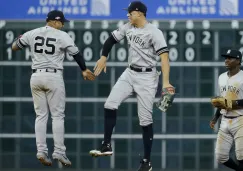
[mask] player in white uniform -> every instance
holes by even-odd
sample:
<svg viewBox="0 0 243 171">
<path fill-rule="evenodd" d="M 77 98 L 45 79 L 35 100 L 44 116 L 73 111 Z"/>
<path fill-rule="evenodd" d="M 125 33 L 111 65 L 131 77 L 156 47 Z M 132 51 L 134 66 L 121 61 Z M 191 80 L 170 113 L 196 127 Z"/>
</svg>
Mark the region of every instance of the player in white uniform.
<svg viewBox="0 0 243 171">
<path fill-rule="evenodd" d="M 52 120 L 52 127 L 54 143 L 54 151 L 52 155 L 53 159 L 59 160 L 64 166 L 70 166 L 71 164 L 70 160 L 66 156 L 66 148 L 64 144 L 64 137 L 65 97 L 65 88 L 63 78 L 63 63 L 65 52 L 74 57 L 80 68 L 84 79 L 92 80 L 96 79 L 94 75 L 90 70 L 86 68 L 85 62 L 76 45 L 69 35 L 65 32 L 60 30 L 64 25 L 64 22 L 68 22 L 61 11 L 55 10 L 49 12 L 46 19 L 46 26 L 31 30 L 18 37 L 16 41 L 15 40 L 11 48 L 15 51 L 23 48 L 29 46 L 31 50 L 32 64 L 32 71 L 33 73 L 31 77 L 30 83 L 36 115 L 35 128 L 37 151 L 37 157 L 41 163 L 48 166 L 52 165 L 52 162 L 48 156 L 48 150 L 46 142 L 46 133 L 49 111 L 50 109 Z"/>
<path fill-rule="evenodd" d="M 220 92 L 220 96 L 224 97 L 228 101 L 232 101 L 232 110 L 227 110 L 218 108 L 213 118 L 210 123 L 211 128 L 213 128 L 218 119 L 222 114 L 222 118 L 218 134 L 215 152 L 216 158 L 218 162 L 236 171 L 243 171 L 243 72 L 240 68 L 242 59 L 242 55 L 240 51 L 236 50 L 228 50 L 226 54 L 222 55 L 225 59 L 225 65 L 228 71 L 221 74 L 218 79 L 219 88 Z M 230 157 L 229 159 L 229 153 L 234 141 L 235 145 L 235 149 L 236 157 L 239 162 L 239 165 L 234 162 Z"/>
<path fill-rule="evenodd" d="M 113 34 L 108 38 L 104 44 L 101 58 L 97 62 L 94 72 L 96 76 L 100 74 L 103 69 L 106 73 L 106 63 L 107 57 L 113 45 L 126 37 L 128 42 L 129 50 L 128 62 L 129 66 L 120 77 L 112 89 L 108 98 L 104 106 L 104 139 L 101 146 L 98 150 L 91 150 L 90 153 L 93 156 L 101 156 L 112 155 L 113 153 L 110 142 L 111 142 L 111 136 L 116 123 L 116 112 L 120 104 L 132 94 L 135 93 L 138 101 L 138 112 L 139 122 L 143 132 L 144 156 L 140 166 L 139 171 L 151 171 L 152 167 L 150 161 L 150 156 L 153 138 L 153 123 L 152 114 L 154 101 L 159 79 L 159 75 L 156 69 L 156 63 L 157 65 L 156 57 L 161 56 L 161 64 L 163 75 L 163 88 L 168 87 L 173 87 L 169 82 L 169 73 L 170 65 L 169 67 L 168 49 L 162 32 L 146 20 L 146 16 L 147 8 L 141 1 L 133 1 L 127 9 L 128 13 L 129 22 L 111 33 Z"/>
</svg>

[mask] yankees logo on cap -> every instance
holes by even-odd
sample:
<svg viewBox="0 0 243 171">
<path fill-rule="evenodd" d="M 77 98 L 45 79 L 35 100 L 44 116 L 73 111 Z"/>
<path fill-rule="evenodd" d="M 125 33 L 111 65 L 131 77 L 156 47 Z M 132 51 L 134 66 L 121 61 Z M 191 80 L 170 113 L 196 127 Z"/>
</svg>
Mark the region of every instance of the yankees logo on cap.
<svg viewBox="0 0 243 171">
<path fill-rule="evenodd" d="M 147 8 L 145 4 L 144 4 L 140 1 L 134 1 L 130 3 L 128 7 L 128 8 L 123 9 L 126 10 L 130 13 L 133 11 L 139 11 L 145 14 L 147 13 Z"/>
<path fill-rule="evenodd" d="M 238 50 L 234 49 L 230 49 L 228 50 L 227 50 L 226 54 L 225 54 L 220 55 L 223 57 L 234 58 L 240 59 L 241 62 L 242 60 L 242 53 Z"/>
</svg>

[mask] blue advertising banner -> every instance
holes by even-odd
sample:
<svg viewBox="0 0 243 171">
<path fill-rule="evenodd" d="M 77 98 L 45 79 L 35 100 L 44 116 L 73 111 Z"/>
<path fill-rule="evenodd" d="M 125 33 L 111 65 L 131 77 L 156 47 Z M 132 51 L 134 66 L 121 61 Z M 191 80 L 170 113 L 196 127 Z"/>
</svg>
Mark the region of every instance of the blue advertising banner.
<svg viewBox="0 0 243 171">
<path fill-rule="evenodd" d="M 41 20 L 45 19 L 46 15 L 50 10 L 54 9 L 58 9 L 63 11 L 67 18 L 75 20 L 93 20 L 108 19 L 112 20 L 121 19 L 126 19 L 126 11 L 122 10 L 123 8 L 127 8 L 131 0 L 2 0 L 0 7 L 0 20 Z M 158 19 L 162 20 L 179 19 L 228 19 L 243 19 L 243 7 L 243 0 L 141 0 L 147 5 L 148 9 L 147 17 L 150 19 Z"/>
</svg>

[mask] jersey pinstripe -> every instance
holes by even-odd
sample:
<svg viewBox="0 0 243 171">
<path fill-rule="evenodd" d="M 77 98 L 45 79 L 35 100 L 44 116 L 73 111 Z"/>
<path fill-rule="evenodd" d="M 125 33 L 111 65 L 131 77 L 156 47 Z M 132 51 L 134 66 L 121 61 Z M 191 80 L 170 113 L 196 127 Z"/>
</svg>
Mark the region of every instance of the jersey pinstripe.
<svg viewBox="0 0 243 171">
<path fill-rule="evenodd" d="M 78 53 L 79 53 L 79 49 L 71 38 L 66 32 L 47 26 L 45 26 L 26 32 L 17 42 L 18 47 L 21 48 L 28 46 L 30 47 L 32 60 L 32 69 L 44 68 L 48 68 L 63 69 L 63 62 L 65 55 L 66 51 L 69 55 L 74 55 Z"/>
<path fill-rule="evenodd" d="M 156 57 L 161 54 L 169 51 L 165 40 L 162 31 L 155 27 L 153 24 L 149 23 L 145 24 L 146 25 L 142 28 L 137 28 L 133 26 L 129 23 L 128 23 L 113 31 L 112 34 L 116 41 L 120 41 L 126 37 L 128 42 L 129 49 L 129 53 L 128 60 L 129 65 L 132 65 L 140 67 L 155 67 L 157 62 Z"/>
</svg>

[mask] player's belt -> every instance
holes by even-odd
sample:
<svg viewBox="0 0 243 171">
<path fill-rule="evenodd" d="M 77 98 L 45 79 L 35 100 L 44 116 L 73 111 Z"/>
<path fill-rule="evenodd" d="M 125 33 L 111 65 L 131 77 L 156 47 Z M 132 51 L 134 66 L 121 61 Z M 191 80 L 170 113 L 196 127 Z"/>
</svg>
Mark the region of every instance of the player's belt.
<svg viewBox="0 0 243 171">
<path fill-rule="evenodd" d="M 142 68 L 137 68 L 130 65 L 131 66 L 129 66 L 131 70 L 138 72 L 151 72 L 152 70 L 152 68 L 144 68 L 146 67 Z"/>
<path fill-rule="evenodd" d="M 57 69 L 54 69 L 48 68 L 46 69 L 32 69 L 32 73 L 41 72 L 49 72 L 56 73 L 57 71 Z"/>
<path fill-rule="evenodd" d="M 241 116 L 243 115 L 238 115 L 240 116 L 223 116 L 228 119 L 233 119 Z"/>
</svg>

